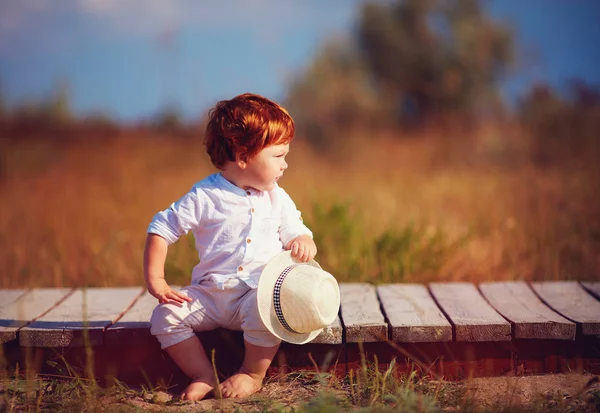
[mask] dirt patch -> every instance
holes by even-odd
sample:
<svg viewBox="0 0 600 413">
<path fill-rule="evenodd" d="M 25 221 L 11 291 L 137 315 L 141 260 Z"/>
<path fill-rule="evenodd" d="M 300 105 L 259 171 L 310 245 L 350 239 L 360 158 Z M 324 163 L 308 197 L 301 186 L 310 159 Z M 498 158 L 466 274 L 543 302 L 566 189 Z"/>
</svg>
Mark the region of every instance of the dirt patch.
<svg viewBox="0 0 600 413">
<path fill-rule="evenodd" d="M 580 400 L 584 402 L 595 392 L 600 392 L 600 384 L 597 376 L 589 374 L 550 374 L 537 376 L 475 378 L 464 381 L 465 396 L 477 404 L 485 407 L 498 406 L 526 406 L 538 403 L 555 401 L 556 403 Z"/>
<path fill-rule="evenodd" d="M 183 402 L 177 400 L 177 394 L 173 392 L 157 392 L 142 394 L 138 394 L 123 401 L 127 404 L 146 410 L 163 412 L 168 411 L 189 412 L 206 411 L 263 411 L 268 407 L 283 411 L 290 411 L 296 409 L 301 405 L 315 399 L 320 391 L 326 391 L 331 394 L 336 395 L 341 399 L 347 398 L 347 394 L 336 386 L 331 386 L 327 380 L 322 380 L 316 375 L 309 373 L 301 373 L 269 378 L 258 393 L 246 399 L 229 399 L 219 400 L 211 398 L 195 402 Z"/>
<path fill-rule="evenodd" d="M 484 409 L 505 408 L 509 406 L 520 407 L 547 407 L 570 407 L 569 411 L 586 412 L 594 412 L 599 407 L 600 397 L 600 384 L 597 376 L 589 374 L 550 374 L 538 376 L 476 378 L 458 382 L 430 382 L 431 391 L 435 387 L 446 386 L 447 396 L 436 398 L 443 411 L 459 411 L 467 404 L 476 405 Z M 351 405 L 349 389 L 337 383 L 322 381 L 308 375 L 288 375 L 281 378 L 272 378 L 267 381 L 260 392 L 245 400 L 217 400 L 212 398 L 196 402 L 181 402 L 174 399 L 174 394 L 159 392 L 131 397 L 123 401 L 127 404 L 146 410 L 163 412 L 174 411 L 263 411 L 267 408 L 283 411 L 297 410 L 303 404 L 315 399 L 320 392 L 331 393 L 338 401 L 346 400 L 340 411 L 359 407 Z M 417 391 L 428 391 L 423 387 Z"/>
</svg>

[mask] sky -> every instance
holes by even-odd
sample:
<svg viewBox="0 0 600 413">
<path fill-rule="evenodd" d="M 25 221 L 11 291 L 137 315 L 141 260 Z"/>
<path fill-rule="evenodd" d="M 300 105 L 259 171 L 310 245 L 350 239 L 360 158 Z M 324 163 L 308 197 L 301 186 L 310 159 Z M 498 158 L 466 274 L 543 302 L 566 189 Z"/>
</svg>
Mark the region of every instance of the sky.
<svg viewBox="0 0 600 413">
<path fill-rule="evenodd" d="M 134 121 L 154 115 L 167 105 L 173 105 L 187 118 L 200 117 L 214 102 L 245 92 L 255 92 L 277 100 L 283 100 L 291 80 L 305 68 L 325 41 L 335 36 L 349 36 L 357 18 L 361 0 L 62 0 L 0 0 L 0 79 L 3 98 L 10 106 L 36 100 L 48 95 L 62 84 L 68 84 L 73 112 L 79 115 L 102 113 L 123 121 Z M 488 0 L 483 3 L 492 18 L 508 22 L 516 29 L 520 64 L 502 83 L 502 94 L 510 101 L 514 101 L 536 81 L 545 81 L 557 87 L 572 78 L 580 78 L 600 86 L 600 0 Z"/>
</svg>

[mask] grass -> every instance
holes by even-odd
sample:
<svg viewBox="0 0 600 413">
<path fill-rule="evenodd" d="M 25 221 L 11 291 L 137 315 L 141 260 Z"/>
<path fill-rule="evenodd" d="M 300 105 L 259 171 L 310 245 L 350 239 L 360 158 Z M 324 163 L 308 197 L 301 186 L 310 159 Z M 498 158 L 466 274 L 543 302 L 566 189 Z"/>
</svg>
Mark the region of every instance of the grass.
<svg viewBox="0 0 600 413">
<path fill-rule="evenodd" d="M 397 373 L 393 360 L 386 369 L 381 369 L 376 357 L 368 361 L 364 356 L 361 366 L 342 377 L 318 370 L 294 372 L 267 378 L 261 391 L 245 400 L 210 399 L 195 403 L 180 401 L 175 397 L 176 393 L 167 385 L 130 385 L 115 379 L 104 385 L 77 373 L 78 369 L 63 362 L 64 374 L 38 374 L 29 369 L 20 370 L 19 365 L 12 371 L 5 370 L 0 376 L 0 412 L 129 412 L 154 411 L 158 412 L 203 411 L 242 412 L 294 412 L 299 413 L 322 412 L 401 412 L 405 413 L 456 412 L 468 413 L 507 412 L 554 412 L 558 413 L 577 412 L 595 412 L 600 405 L 600 389 L 597 377 L 593 378 L 586 384 L 570 389 L 541 387 L 525 401 L 515 399 L 518 382 L 506 387 L 506 394 L 494 401 L 487 400 L 465 382 L 450 382 L 435 378 L 414 365 L 405 373 Z M 566 376 L 563 380 L 573 380 Z"/>
<path fill-rule="evenodd" d="M 350 139 L 333 154 L 316 154 L 302 145 L 301 140 L 292 145 L 289 168 L 281 184 L 291 194 L 317 239 L 319 262 L 342 281 L 353 280 L 387 282 L 446 280 L 552 279 L 598 279 L 600 240 L 600 196 L 592 188 L 599 175 L 597 166 L 541 168 L 508 150 L 506 158 L 499 157 L 496 146 L 492 158 L 477 146 L 451 145 L 433 135 L 403 140 L 384 138 L 358 141 Z M 0 140 L 0 193 L 3 209 L 0 219 L 0 262 L 5 270 L 0 288 L 55 286 L 126 286 L 142 284 L 141 267 L 145 230 L 153 215 L 185 193 L 195 182 L 213 172 L 200 140 L 153 138 L 133 134 L 122 138 L 70 141 Z M 170 248 L 166 269 L 168 281 L 185 285 L 197 260 L 191 235 Z"/>
<path fill-rule="evenodd" d="M 519 129 L 484 130 L 460 139 L 435 134 L 399 140 L 391 137 L 350 138 L 330 153 L 316 154 L 299 141 L 293 143 L 287 172 L 281 184 L 292 196 L 317 240 L 319 263 L 341 281 L 396 282 L 424 282 L 436 280 L 473 281 L 524 279 L 598 279 L 600 272 L 600 194 L 594 189 L 600 177 L 599 167 L 593 163 L 539 166 L 529 160 L 525 137 Z M 145 231 L 153 215 L 173 202 L 199 180 L 214 171 L 199 140 L 174 139 L 130 133 L 120 138 L 70 141 L 13 139 L 0 139 L 0 234 L 0 261 L 5 274 L 0 279 L 0 288 L 99 286 L 133 286 L 142 284 L 142 259 Z M 485 407 L 473 402 L 462 384 L 433 380 L 418 369 L 400 377 L 390 369 L 379 370 L 377 361 L 364 361 L 362 368 L 340 378 L 323 373 L 303 372 L 270 379 L 261 395 L 242 404 L 210 405 L 216 409 L 271 412 L 362 411 L 366 412 L 495 411 L 551 412 L 590 411 L 600 408 L 599 390 L 585 392 L 585 400 L 548 394 L 523 407 Z M 92 364 L 81 372 L 66 369 L 59 377 L 39 375 L 25 369 L 9 370 L 0 353 L 0 411 L 129 411 L 183 409 L 187 406 L 165 400 L 165 388 L 131 388 L 121 382 L 104 388 L 95 381 Z M 197 258 L 190 235 L 170 248 L 166 266 L 167 280 L 174 284 L 186 285 Z M 489 134 L 508 137 L 488 148 Z M 293 392 L 301 387 L 309 390 L 299 395 Z"/>
</svg>

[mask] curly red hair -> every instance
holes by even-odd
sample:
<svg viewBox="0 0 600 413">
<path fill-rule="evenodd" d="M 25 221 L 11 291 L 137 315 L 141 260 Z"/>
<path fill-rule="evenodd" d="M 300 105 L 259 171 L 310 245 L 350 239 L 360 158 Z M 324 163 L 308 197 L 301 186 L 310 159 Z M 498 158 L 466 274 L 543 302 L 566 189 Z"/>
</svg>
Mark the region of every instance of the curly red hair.
<svg viewBox="0 0 600 413">
<path fill-rule="evenodd" d="M 210 109 L 204 144 L 213 164 L 217 169 L 223 169 L 227 161 L 234 162 L 239 159 L 247 161 L 251 159 L 266 147 L 275 144 L 287 144 L 293 139 L 295 132 L 294 122 L 287 110 L 278 104 L 260 95 L 246 93 L 227 100 L 219 101 L 211 111 Z"/>
</svg>

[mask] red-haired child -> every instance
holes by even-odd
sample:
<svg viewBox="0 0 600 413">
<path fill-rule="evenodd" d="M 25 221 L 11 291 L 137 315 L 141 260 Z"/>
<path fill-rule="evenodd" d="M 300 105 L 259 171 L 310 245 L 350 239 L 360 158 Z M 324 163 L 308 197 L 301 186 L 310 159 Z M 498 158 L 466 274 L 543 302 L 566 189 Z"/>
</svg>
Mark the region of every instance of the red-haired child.
<svg viewBox="0 0 600 413">
<path fill-rule="evenodd" d="M 160 301 L 152 315 L 151 330 L 168 354 L 192 381 L 180 397 L 198 401 L 216 387 L 212 366 L 195 332 L 223 327 L 244 332 L 245 356 L 240 370 L 221 384 L 221 394 L 225 397 L 245 397 L 259 390 L 267 370 L 279 346 L 281 340 L 269 332 L 261 321 L 256 302 L 256 289 L 261 271 L 269 260 L 283 250 L 290 250 L 293 256 L 303 262 L 311 260 L 317 251 L 311 232 L 303 223 L 300 214 L 291 198 L 277 183 L 288 166 L 285 159 L 294 135 L 294 122 L 286 110 L 275 102 L 255 94 L 245 94 L 220 102 L 211 110 L 206 130 L 205 145 L 212 162 L 219 172 L 209 176 L 194 185 L 191 190 L 168 208 L 155 215 L 148 229 L 144 258 L 144 274 L 148 291 Z M 168 246 L 190 231 L 194 234 L 199 261 L 192 271 L 191 284 L 179 291 L 171 289 L 164 278 L 164 267 Z"/>
</svg>

